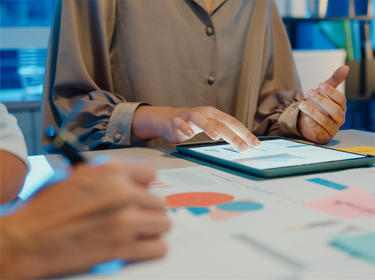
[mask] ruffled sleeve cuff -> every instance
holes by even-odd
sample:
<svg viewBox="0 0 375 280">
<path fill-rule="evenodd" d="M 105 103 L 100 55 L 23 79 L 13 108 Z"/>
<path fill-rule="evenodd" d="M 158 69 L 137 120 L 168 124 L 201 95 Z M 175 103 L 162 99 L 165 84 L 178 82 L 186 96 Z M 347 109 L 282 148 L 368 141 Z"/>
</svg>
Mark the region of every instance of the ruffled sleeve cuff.
<svg viewBox="0 0 375 280">
<path fill-rule="evenodd" d="M 110 143 L 111 142 L 116 145 L 121 145 L 128 146 L 132 144 L 132 138 L 131 131 L 132 123 L 135 111 L 139 106 L 144 103 L 138 102 L 127 102 L 125 103 L 120 103 L 115 106 L 111 116 L 109 120 L 108 126 L 104 138 L 104 142 Z"/>
<path fill-rule="evenodd" d="M 302 137 L 301 133 L 298 130 L 298 119 L 299 113 L 298 102 L 295 102 L 288 106 L 283 112 L 278 120 L 278 127 L 280 131 L 283 135 L 290 136 L 295 136 Z"/>
<path fill-rule="evenodd" d="M 93 150 L 113 148 L 117 148 L 132 145 L 134 138 L 131 134 L 132 123 L 135 111 L 138 107 L 145 103 L 135 102 L 127 102 L 110 93 L 103 91 L 94 91 L 78 101 L 64 120 L 61 127 L 66 129 L 75 134 L 82 144 L 84 150 Z M 69 111 L 70 107 L 65 104 L 61 104 L 57 102 L 61 111 Z"/>
</svg>

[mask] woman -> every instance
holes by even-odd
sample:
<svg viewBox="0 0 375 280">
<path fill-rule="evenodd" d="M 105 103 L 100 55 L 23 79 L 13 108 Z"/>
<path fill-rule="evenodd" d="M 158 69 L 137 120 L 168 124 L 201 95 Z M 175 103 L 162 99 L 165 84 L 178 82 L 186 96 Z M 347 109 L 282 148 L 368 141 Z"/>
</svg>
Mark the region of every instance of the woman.
<svg viewBox="0 0 375 280">
<path fill-rule="evenodd" d="M 260 143 L 254 135 L 284 135 L 301 136 L 319 143 L 329 142 L 344 121 L 347 100 L 334 88 L 346 78 L 348 67 L 342 67 L 317 90 L 312 90 L 307 100 L 303 101 L 288 39 L 274 1 L 237 0 L 233 1 L 218 0 L 154 1 L 111 0 L 73 1 L 58 1 L 51 37 L 44 96 L 44 125 L 64 126 L 77 135 L 89 150 L 135 144 L 139 141 L 160 138 L 175 143 L 184 141 L 203 131 L 212 139 L 222 138 L 241 150 Z M 44 144 L 48 144 L 48 139 L 44 139 Z"/>
</svg>

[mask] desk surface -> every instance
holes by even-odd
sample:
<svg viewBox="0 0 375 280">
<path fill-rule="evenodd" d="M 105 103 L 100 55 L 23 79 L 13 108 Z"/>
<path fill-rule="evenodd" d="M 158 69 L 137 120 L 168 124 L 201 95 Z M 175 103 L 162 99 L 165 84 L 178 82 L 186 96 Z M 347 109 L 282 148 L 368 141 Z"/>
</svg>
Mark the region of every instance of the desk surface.
<svg viewBox="0 0 375 280">
<path fill-rule="evenodd" d="M 164 259 L 127 266 L 117 274 L 104 276 L 88 274 L 72 277 L 80 279 L 91 279 L 95 277 L 107 279 L 286 279 L 373 279 L 375 275 L 375 256 L 366 254 L 369 248 L 375 252 L 375 167 L 362 168 L 268 180 L 254 181 L 171 156 L 175 149 L 173 145 L 156 149 L 148 148 L 132 148 L 104 151 L 114 157 L 145 161 L 159 169 L 157 181 L 150 187 L 153 192 L 171 203 L 168 212 L 174 226 L 167 238 L 169 253 Z M 375 146 L 375 133 L 352 130 L 341 131 L 327 146 L 338 148 L 357 146 Z M 228 203 L 202 206 L 183 205 L 186 193 L 193 196 L 196 192 L 232 196 Z M 53 163 L 57 160 L 58 156 L 48 156 L 49 161 Z M 91 157 L 104 152 L 86 152 Z M 371 214 L 361 212 L 365 207 Z M 359 208 L 342 210 L 340 207 Z M 349 253 L 358 255 L 353 257 Z"/>
</svg>

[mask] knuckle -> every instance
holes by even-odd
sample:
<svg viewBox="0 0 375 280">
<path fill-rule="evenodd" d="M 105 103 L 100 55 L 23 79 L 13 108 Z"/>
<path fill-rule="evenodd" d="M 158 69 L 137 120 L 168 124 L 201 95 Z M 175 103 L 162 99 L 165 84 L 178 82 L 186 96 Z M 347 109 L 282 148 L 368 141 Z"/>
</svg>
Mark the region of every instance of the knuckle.
<svg viewBox="0 0 375 280">
<path fill-rule="evenodd" d="M 181 123 L 181 119 L 180 118 L 175 116 L 174 118 L 173 116 L 172 123 L 173 127 L 178 127 Z"/>
<path fill-rule="evenodd" d="M 204 106 L 203 109 L 204 112 L 208 114 L 213 114 L 215 111 L 217 109 L 211 106 Z"/>
<path fill-rule="evenodd" d="M 118 211 L 113 214 L 108 220 L 109 223 L 111 227 L 118 227 L 121 225 L 128 225 L 129 223 L 130 218 L 129 211 L 127 210 L 121 210 L 123 211 Z"/>
<path fill-rule="evenodd" d="M 197 121 L 200 120 L 201 116 L 201 113 L 197 110 L 193 110 L 189 115 L 189 117 L 188 118 L 193 121 Z"/>
</svg>

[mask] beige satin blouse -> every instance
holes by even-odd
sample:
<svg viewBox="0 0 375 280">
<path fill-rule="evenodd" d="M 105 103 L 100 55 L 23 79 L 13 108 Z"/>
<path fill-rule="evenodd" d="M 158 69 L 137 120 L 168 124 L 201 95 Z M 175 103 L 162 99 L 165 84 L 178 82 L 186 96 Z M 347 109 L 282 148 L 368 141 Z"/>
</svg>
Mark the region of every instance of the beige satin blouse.
<svg viewBox="0 0 375 280">
<path fill-rule="evenodd" d="M 131 124 L 135 109 L 142 103 L 174 107 L 213 106 L 236 117 L 257 135 L 299 135 L 296 127 L 298 112 L 297 102 L 301 97 L 299 84 L 289 42 L 274 1 L 269 0 L 215 0 L 211 12 L 207 12 L 204 0 L 99 0 L 81 1 L 65 0 L 57 3 L 56 14 L 51 32 L 43 101 L 43 126 L 52 124 L 58 127 L 63 126 L 75 133 L 88 149 L 111 148 L 135 143 L 131 133 Z M 44 138 L 44 144 L 48 144 L 48 140 Z"/>
</svg>

